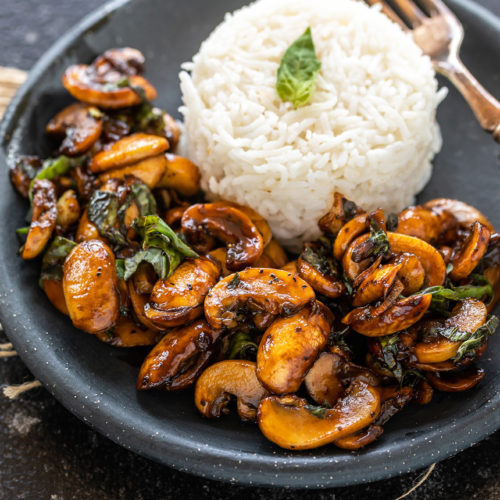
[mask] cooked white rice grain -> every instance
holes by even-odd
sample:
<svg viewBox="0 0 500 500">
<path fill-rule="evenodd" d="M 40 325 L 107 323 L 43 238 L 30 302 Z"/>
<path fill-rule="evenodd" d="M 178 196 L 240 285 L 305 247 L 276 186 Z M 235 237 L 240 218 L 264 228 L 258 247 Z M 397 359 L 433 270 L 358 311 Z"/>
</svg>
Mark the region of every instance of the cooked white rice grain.
<svg viewBox="0 0 500 500">
<path fill-rule="evenodd" d="M 435 117 L 436 109 L 445 92 L 437 92 L 437 84 L 430 60 L 424 56 L 409 36 L 376 9 L 354 0 L 260 0 L 227 16 L 203 44 L 191 63 L 186 63 L 180 76 L 184 105 L 181 109 L 185 120 L 186 154 L 201 167 L 203 188 L 211 199 L 222 198 L 250 206 L 267 218 L 275 235 L 286 245 L 297 248 L 298 242 L 318 237 L 317 221 L 330 207 L 333 191 L 339 191 L 367 209 L 381 207 L 389 211 L 398 211 L 412 202 L 431 176 L 431 160 L 442 144 Z M 276 75 L 283 53 L 310 25 L 318 59 L 323 63 L 309 104 L 297 109 L 280 99 L 276 91 Z"/>
</svg>

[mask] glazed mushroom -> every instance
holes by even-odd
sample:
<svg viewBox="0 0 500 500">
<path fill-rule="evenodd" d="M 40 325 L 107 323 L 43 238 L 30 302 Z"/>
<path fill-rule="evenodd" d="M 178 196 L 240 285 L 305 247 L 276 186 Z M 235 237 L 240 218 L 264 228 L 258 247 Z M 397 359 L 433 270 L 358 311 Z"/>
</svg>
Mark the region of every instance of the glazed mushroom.
<svg viewBox="0 0 500 500">
<path fill-rule="evenodd" d="M 130 300 L 133 312 L 137 321 L 149 329 L 156 331 L 165 331 L 165 327 L 153 323 L 146 315 L 145 310 L 149 300 L 150 294 L 146 294 L 140 293 L 141 285 L 136 281 L 139 279 L 136 272 L 126 284 L 127 288 L 127 294 Z"/>
<path fill-rule="evenodd" d="M 439 217 L 430 210 L 420 206 L 410 207 L 399 213 L 398 218 L 397 233 L 404 234 L 410 236 L 416 237 L 428 243 L 432 243 L 437 241 L 441 233 L 441 223 Z"/>
<path fill-rule="evenodd" d="M 484 303 L 478 300 L 472 298 L 468 298 L 456 304 L 452 312 L 451 316 L 444 321 L 441 327 L 444 331 L 454 328 L 462 332 L 468 332 L 473 333 L 485 323 L 487 318 L 487 309 Z M 422 342 L 417 343 L 414 347 L 414 352 L 419 363 L 438 363 L 446 361 L 454 357 L 463 341 L 452 341 L 438 334 L 434 337 Z M 436 328 L 436 321 L 432 324 Z"/>
<path fill-rule="evenodd" d="M 248 314 L 265 312 L 273 315 L 290 316 L 315 300 L 314 290 L 304 281 L 300 278 L 283 270 L 256 268 L 249 268 L 224 278 L 215 285 L 205 299 L 204 309 L 207 320 L 214 328 L 235 328 L 241 320 L 248 319 Z"/>
<path fill-rule="evenodd" d="M 334 441 L 335 446 L 343 449 L 350 450 L 356 450 L 366 446 L 372 443 L 382 435 L 384 430 L 381 426 L 372 424 L 365 429 L 340 439 Z"/>
<path fill-rule="evenodd" d="M 364 278 L 360 285 L 357 288 L 353 296 L 352 301 L 353 306 L 357 307 L 366 305 L 383 297 L 386 297 L 395 281 L 402 266 L 402 264 L 388 264 L 376 268 Z"/>
<path fill-rule="evenodd" d="M 120 308 L 120 302 L 117 290 L 117 279 L 114 255 L 110 248 L 100 240 L 90 240 L 78 244 L 69 254 L 64 264 L 63 285 L 64 295 L 70 318 L 76 327 L 89 333 L 99 333 L 110 329 L 118 320 Z"/>
<path fill-rule="evenodd" d="M 271 324 L 262 337 L 257 354 L 257 376 L 262 384 L 273 393 L 278 394 L 294 393 L 299 389 L 309 368 L 313 365 L 319 353 L 325 346 L 330 332 L 331 314 L 327 308 L 316 302 L 311 306 L 305 307 L 295 315 L 285 318 L 278 318 Z"/>
<path fill-rule="evenodd" d="M 80 217 L 80 205 L 75 191 L 70 189 L 64 192 L 62 196 L 57 200 L 56 207 L 57 211 L 56 226 L 58 230 L 64 233 L 72 226 L 78 222 Z"/>
<path fill-rule="evenodd" d="M 96 73 L 100 76 L 104 76 L 108 75 L 112 72 L 116 72 L 120 75 L 129 75 L 127 76 L 142 74 L 144 70 L 145 59 L 142 53 L 137 49 L 129 47 L 107 49 L 102 55 L 97 57 L 93 64 L 96 69 Z"/>
<path fill-rule="evenodd" d="M 58 279 L 44 279 L 41 281 L 43 289 L 49 300 L 55 308 L 65 315 L 69 315 L 69 313 L 64 296 L 64 292 L 62 284 L 62 280 Z"/>
<path fill-rule="evenodd" d="M 242 420 L 255 421 L 259 402 L 267 395 L 267 391 L 260 383 L 255 373 L 256 366 L 254 362 L 243 360 L 226 360 L 217 363 L 207 368 L 198 379 L 195 390 L 195 404 L 202 415 L 208 418 L 217 418 L 229 411 L 227 406 L 232 395 L 237 398 L 237 411 Z"/>
<path fill-rule="evenodd" d="M 258 414 L 258 420 L 259 428 L 266 438 L 283 448 L 297 450 L 310 449 L 325 445 L 360 431 L 372 423 L 378 417 L 381 402 L 378 390 L 362 381 L 354 381 L 332 409 L 311 408 L 305 400 L 294 395 L 282 396 L 270 396 L 263 399 L 259 405 Z"/>
<path fill-rule="evenodd" d="M 367 213 L 358 215 L 342 226 L 335 239 L 333 250 L 333 255 L 337 260 L 341 260 L 347 249 L 354 240 L 367 231 L 369 224 L 369 216 Z"/>
<path fill-rule="evenodd" d="M 239 209 L 225 204 L 208 203 L 192 205 L 184 212 L 181 223 L 182 231 L 189 243 L 199 252 L 203 253 L 209 250 L 212 239 L 207 240 L 207 235 L 211 237 L 216 238 L 226 244 L 228 249 L 227 256 L 227 268 L 233 271 L 237 271 L 253 264 L 261 257 L 264 246 L 263 238 L 256 226 L 246 214 Z"/>
<path fill-rule="evenodd" d="M 341 378 L 339 375 L 343 368 L 345 361 L 341 356 L 335 353 L 323 352 L 316 360 L 304 379 L 305 386 L 309 395 L 318 405 L 323 406 L 333 407 L 339 398 L 344 393 L 345 388 Z"/>
<path fill-rule="evenodd" d="M 146 346 L 155 345 L 161 336 L 158 331 L 150 329 L 141 324 L 137 323 L 131 319 L 126 317 L 121 317 L 112 329 L 101 333 L 96 334 L 96 337 L 103 342 L 118 347 L 128 348 L 129 347 Z"/>
<path fill-rule="evenodd" d="M 113 49 L 100 56 L 90 65 L 79 64 L 68 67 L 62 77 L 62 82 L 64 86 L 77 100 L 104 108 L 120 108 L 138 105 L 142 103 L 142 95 L 136 90 L 140 88 L 148 102 L 157 98 L 156 90 L 146 79 L 139 75 L 143 67 L 144 59 L 141 53 L 135 49 L 123 48 L 121 49 Z"/>
<path fill-rule="evenodd" d="M 42 160 L 37 156 L 24 155 L 17 157 L 15 161 L 9 164 L 9 177 L 13 186 L 20 195 L 26 198 L 30 197 L 29 196 L 31 183 L 37 172 L 42 166 Z"/>
<path fill-rule="evenodd" d="M 464 202 L 458 200 L 443 198 L 439 198 L 428 201 L 423 206 L 423 207 L 430 210 L 434 213 L 441 219 L 442 231 L 445 229 L 448 224 L 443 225 L 443 221 L 448 219 L 450 215 L 455 219 L 460 226 L 467 229 L 475 222 L 479 222 L 492 232 L 495 231 L 491 223 L 480 211 Z"/>
<path fill-rule="evenodd" d="M 220 275 L 220 269 L 214 262 L 206 258 L 186 259 L 174 272 L 170 277 L 160 280 L 155 284 L 148 303 L 145 308 L 145 314 L 148 319 L 160 327 L 167 328 L 183 325 L 195 319 L 203 313 L 203 305 L 205 298 L 209 291 L 216 283 Z"/>
<path fill-rule="evenodd" d="M 174 154 L 166 153 L 165 171 L 157 186 L 159 188 L 169 188 L 175 190 L 184 196 L 193 196 L 200 190 L 200 172 L 198 167 L 188 159 Z"/>
<path fill-rule="evenodd" d="M 472 226 L 469 235 L 457 253 L 454 254 L 451 260 L 452 269 L 450 275 L 450 279 L 457 281 L 467 277 L 477 266 L 486 252 L 491 233 L 489 229 L 484 225 L 476 221 Z"/>
<path fill-rule="evenodd" d="M 355 203 L 345 198 L 341 193 L 335 192 L 330 210 L 318 222 L 319 227 L 323 233 L 336 236 L 342 227 L 350 220 L 357 215 L 359 215 L 362 211 Z"/>
<path fill-rule="evenodd" d="M 161 387 L 170 391 L 180 390 L 191 386 L 206 367 L 217 351 L 217 341 L 221 331 L 214 330 L 204 319 L 200 319 L 189 325 L 172 330 L 165 335 L 146 357 L 141 367 L 137 381 L 137 389 L 143 390 Z"/>
<path fill-rule="evenodd" d="M 430 372 L 425 375 L 431 386 L 440 391 L 445 392 L 460 392 L 472 389 L 474 387 L 484 378 L 485 374 L 484 370 L 473 366 L 471 366 L 462 371 L 432 373 Z"/>
<path fill-rule="evenodd" d="M 46 127 L 46 133 L 53 136 L 62 137 L 62 141 L 59 147 L 59 151 L 63 154 L 71 156 L 76 156 L 84 153 L 91 148 L 100 137 L 103 127 L 102 112 L 94 106 L 82 103 L 75 103 L 65 108 L 49 121 Z"/>
<path fill-rule="evenodd" d="M 112 179 L 119 179 L 123 180 L 132 176 L 138 179 L 148 186 L 149 189 L 154 189 L 158 184 L 165 170 L 165 156 L 160 154 L 140 161 L 134 164 L 104 172 L 98 176 L 99 183 L 103 184 Z"/>
<path fill-rule="evenodd" d="M 338 274 L 336 266 L 331 257 L 328 253 L 332 253 L 330 249 L 325 247 L 320 243 L 307 243 L 297 261 L 297 268 L 300 276 L 317 292 L 329 298 L 339 298 L 345 291 L 345 286 Z"/>
<path fill-rule="evenodd" d="M 397 276 L 404 286 L 403 295 L 407 296 L 418 292 L 424 286 L 425 278 L 425 271 L 418 257 L 410 253 L 403 253 L 398 255 L 392 262 L 394 264 L 401 264 L 401 268 L 398 272 Z"/>
<path fill-rule="evenodd" d="M 169 147 L 168 142 L 165 138 L 155 135 L 140 133 L 136 133 L 119 140 L 111 145 L 109 149 L 101 151 L 94 156 L 90 164 L 90 170 L 94 173 L 101 173 L 108 170 L 127 166 L 158 155 L 166 151 Z"/>
<path fill-rule="evenodd" d="M 375 315 L 373 306 L 367 306 L 353 310 L 342 319 L 343 323 L 348 325 L 357 332 L 371 337 L 388 335 L 408 328 L 418 322 L 429 308 L 432 298 L 432 294 L 423 294 L 421 295 L 415 295 L 399 300 L 381 314 Z"/>
<path fill-rule="evenodd" d="M 51 237 L 56 224 L 57 217 L 56 198 L 55 186 L 51 181 L 35 179 L 33 185 L 33 214 L 31 223 L 27 238 L 22 250 L 22 258 L 26 260 L 34 259 L 41 253 L 47 244 Z"/>
<path fill-rule="evenodd" d="M 99 239 L 104 242 L 106 241 L 101 237 L 97 228 L 88 218 L 88 210 L 89 209 L 85 208 L 79 221 L 78 226 L 75 237 L 75 241 L 78 243 L 94 239 Z"/>
<path fill-rule="evenodd" d="M 418 258 L 425 271 L 425 275 L 424 286 L 428 287 L 435 286 L 439 286 L 443 284 L 446 276 L 446 266 L 440 253 L 434 247 L 422 240 L 411 236 L 391 232 L 387 232 L 387 236 L 389 243 L 391 252 L 395 254 L 412 254 Z"/>
<path fill-rule="evenodd" d="M 269 243 L 265 247 L 262 255 L 268 257 L 273 263 L 273 268 L 281 268 L 287 264 L 288 260 L 286 253 L 282 247 L 276 239 L 271 239 Z"/>
</svg>

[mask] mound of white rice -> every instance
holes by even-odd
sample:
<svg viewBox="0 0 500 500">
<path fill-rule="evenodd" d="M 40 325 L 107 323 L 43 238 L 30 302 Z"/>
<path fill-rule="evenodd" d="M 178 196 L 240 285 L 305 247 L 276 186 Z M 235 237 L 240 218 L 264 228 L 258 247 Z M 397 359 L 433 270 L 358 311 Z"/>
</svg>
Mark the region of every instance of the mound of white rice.
<svg viewBox="0 0 500 500">
<path fill-rule="evenodd" d="M 437 83 L 430 61 L 404 32 L 376 9 L 352 0 L 260 0 L 227 16 L 203 44 L 193 61 L 184 65 L 180 76 L 184 105 L 181 109 L 185 119 L 186 155 L 201 167 L 203 188 L 211 199 L 222 198 L 248 205 L 268 219 L 275 235 L 286 245 L 293 248 L 299 241 L 318 237 L 317 221 L 329 209 L 334 191 L 339 191 L 367 209 L 381 207 L 389 211 L 397 211 L 411 203 L 431 176 L 431 160 L 441 145 L 439 129 L 435 121 L 436 108 L 443 95 L 437 92 Z M 310 25 L 318 59 L 323 63 L 309 104 L 297 109 L 280 99 L 276 91 L 277 70 L 284 52 L 305 30 Z"/>
</svg>

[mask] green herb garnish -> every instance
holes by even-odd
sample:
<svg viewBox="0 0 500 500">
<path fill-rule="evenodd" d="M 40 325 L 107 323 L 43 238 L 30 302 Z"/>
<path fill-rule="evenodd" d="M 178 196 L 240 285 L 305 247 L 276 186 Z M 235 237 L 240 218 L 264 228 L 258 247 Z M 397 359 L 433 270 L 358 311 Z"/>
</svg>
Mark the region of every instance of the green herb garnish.
<svg viewBox="0 0 500 500">
<path fill-rule="evenodd" d="M 114 244 L 121 246 L 127 246 L 127 241 L 125 237 L 115 225 L 118 219 L 118 211 L 120 207 L 118 196 L 112 192 L 97 190 L 92 193 L 88 208 L 88 219 L 97 227 L 99 234 Z"/>
<path fill-rule="evenodd" d="M 337 270 L 337 263 L 333 257 L 331 241 L 326 238 L 321 238 L 312 244 L 306 244 L 301 255 L 301 258 L 312 266 L 316 270 L 320 273 L 327 276 L 336 277 L 338 273 Z"/>
<path fill-rule="evenodd" d="M 384 255 L 389 251 L 390 247 L 387 235 L 385 231 L 379 226 L 375 219 L 371 218 L 370 221 L 370 235 L 369 240 L 372 246 L 368 254 L 365 254 L 365 257 Z"/>
<path fill-rule="evenodd" d="M 303 407 L 310 413 L 316 417 L 322 419 L 324 419 L 326 415 L 326 412 L 329 408 L 321 406 L 317 406 L 308 404 Z"/>
<path fill-rule="evenodd" d="M 258 346 L 257 345 L 249 334 L 244 332 L 236 332 L 230 339 L 230 344 L 228 352 L 228 359 L 241 359 L 254 360 L 256 356 Z"/>
<path fill-rule="evenodd" d="M 500 322 L 497 316 L 491 316 L 484 325 L 479 328 L 466 339 L 462 343 L 457 351 L 457 355 L 453 358 L 454 362 L 458 361 L 466 355 L 472 353 L 485 342 L 488 337 L 492 335 L 498 327 Z"/>
<path fill-rule="evenodd" d="M 389 336 L 380 337 L 379 340 L 381 346 L 385 364 L 388 369 L 392 372 L 394 376 L 398 381 L 402 381 L 404 374 L 403 368 L 401 364 L 397 358 L 399 352 L 397 344 L 399 341 L 399 334 L 387 335 Z"/>
<path fill-rule="evenodd" d="M 342 201 L 343 210 L 344 214 L 344 223 L 348 222 L 353 219 L 356 215 L 357 211 L 357 205 L 352 201 L 345 198 L 343 198 Z"/>
<path fill-rule="evenodd" d="M 230 282 L 228 283 L 227 288 L 232 290 L 233 289 L 237 288 L 241 282 L 241 279 L 238 273 L 236 272 Z"/>
<path fill-rule="evenodd" d="M 21 227 L 17 229 L 16 230 L 16 234 L 19 236 L 27 235 L 29 233 L 30 227 L 31 226 L 27 226 L 25 227 Z"/>
<path fill-rule="evenodd" d="M 399 222 L 398 215 L 394 213 L 390 213 L 388 217 L 386 223 L 387 231 L 393 232 L 397 229 Z"/>
<path fill-rule="evenodd" d="M 73 241 L 60 236 L 56 236 L 45 252 L 42 261 L 41 275 L 39 282 L 41 287 L 43 288 L 43 280 L 61 280 L 63 275 L 63 265 L 68 255 L 77 244 Z"/>
<path fill-rule="evenodd" d="M 31 182 L 29 192 L 30 201 L 32 201 L 32 196 L 34 181 L 44 179 L 51 180 L 57 177 L 65 174 L 71 169 L 82 164 L 86 157 L 83 156 L 72 158 L 63 155 L 53 159 L 48 159 L 44 161 L 41 168 Z"/>
<path fill-rule="evenodd" d="M 282 59 L 277 74 L 277 82 L 276 87 L 279 97 L 284 101 L 291 102 L 295 108 L 306 104 L 309 100 L 313 91 L 316 77 L 321 68 L 321 64 L 316 55 L 310 27 L 296 40 L 294 41 L 286 51 Z"/>
<path fill-rule="evenodd" d="M 419 295 L 428 294 L 432 295 L 431 309 L 436 312 L 444 316 L 448 316 L 452 305 L 451 303 L 468 298 L 473 298 L 488 302 L 494 297 L 494 291 L 492 285 L 485 276 L 477 274 L 471 274 L 470 276 L 473 280 L 473 284 L 469 285 L 464 285 L 455 287 L 452 283 L 448 283 L 449 288 L 438 286 L 431 287 L 417 293 Z"/>
<path fill-rule="evenodd" d="M 149 248 L 146 250 L 140 250 L 133 256 L 123 260 L 123 264 L 120 263 L 120 269 L 118 272 L 124 280 L 128 280 L 136 271 L 138 267 L 143 261 L 151 264 L 159 277 L 163 279 L 169 275 L 169 268 L 175 269 L 179 264 L 182 258 L 174 252 L 168 259 L 167 256 L 160 248 Z"/>
<path fill-rule="evenodd" d="M 124 260 L 118 264 L 117 272 L 122 275 L 125 280 L 129 279 L 135 272 L 140 263 L 144 261 L 148 262 L 153 265 L 155 271 L 162 280 L 171 275 L 185 257 L 195 258 L 199 255 L 178 237 L 175 232 L 159 217 L 155 215 L 150 215 L 137 218 L 133 221 L 132 228 L 142 237 L 142 249 L 133 256 Z"/>
<path fill-rule="evenodd" d="M 328 345 L 332 347 L 333 346 L 338 346 L 344 351 L 348 353 L 352 354 L 351 346 L 347 342 L 347 337 L 350 331 L 350 327 L 348 326 L 343 329 L 336 331 L 333 327 L 330 333 L 328 339 Z"/>
<path fill-rule="evenodd" d="M 157 208 L 155 199 L 148 187 L 140 181 L 136 181 L 130 187 L 130 192 L 126 197 L 124 202 L 120 205 L 118 194 L 111 192 L 98 190 L 94 191 L 89 202 L 88 211 L 88 219 L 97 227 L 99 234 L 115 245 L 122 246 L 127 246 L 126 234 L 127 230 L 124 223 L 125 215 L 127 210 L 134 201 L 137 205 L 140 216 L 147 216 L 156 214 Z"/>
<path fill-rule="evenodd" d="M 473 353 L 477 348 L 483 344 L 486 339 L 494 333 L 500 322 L 496 316 L 490 316 L 484 325 L 480 327 L 474 332 L 461 331 L 455 327 L 446 328 L 446 327 L 434 329 L 433 333 L 438 333 L 449 340 L 455 342 L 461 341 L 462 343 L 457 351 L 457 355 L 452 360 L 457 361 L 467 354 Z"/>
</svg>

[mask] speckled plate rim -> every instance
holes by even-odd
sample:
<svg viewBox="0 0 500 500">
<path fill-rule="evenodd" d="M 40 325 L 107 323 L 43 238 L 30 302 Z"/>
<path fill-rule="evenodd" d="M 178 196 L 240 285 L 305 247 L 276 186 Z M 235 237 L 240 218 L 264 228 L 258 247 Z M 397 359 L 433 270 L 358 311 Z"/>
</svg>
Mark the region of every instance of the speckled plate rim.
<svg viewBox="0 0 500 500">
<path fill-rule="evenodd" d="M 235 453 L 222 448 L 206 447 L 200 448 L 197 443 L 172 434 L 161 443 L 155 437 L 156 429 L 150 425 L 138 429 L 121 418 L 122 402 L 112 395 L 106 395 L 106 404 L 101 406 L 98 412 L 84 403 L 96 393 L 79 380 L 78 374 L 66 369 L 68 365 L 53 352 L 25 348 L 26 335 L 33 326 L 33 319 L 28 321 L 29 327 L 24 328 L 19 320 L 22 312 L 12 297 L 9 278 L 0 280 L 0 291 L 6 298 L 0 305 L 0 317 L 5 330 L 21 358 L 49 392 L 78 418 L 116 443 L 141 455 L 180 470 L 201 476 L 240 484 L 300 488 L 314 488 L 342 486 L 381 480 L 418 469 L 444 459 L 482 440 L 500 428 L 500 393 L 496 391 L 495 396 L 475 411 L 471 412 L 450 428 L 434 430 L 414 439 L 411 448 L 399 442 L 387 453 L 373 449 L 367 462 L 365 456 L 359 455 L 356 464 L 330 457 L 320 457 L 300 455 L 273 458 L 245 452 Z M 97 9 L 64 35 L 41 57 L 11 102 L 0 125 L 0 138 L 3 145 L 22 117 L 30 92 L 54 60 L 62 55 L 76 39 L 102 25 L 119 9 L 132 0 L 114 0 Z M 456 5 L 500 35 L 500 19 L 486 9 L 467 0 L 450 0 L 451 6 Z M 349 470 L 353 465 L 364 468 L 364 474 L 351 475 Z M 3 259 L 0 263 L 1 276 L 9 276 Z M 439 443 L 431 454 L 428 448 L 429 442 Z M 76 397 L 72 390 L 77 384 L 81 389 Z M 5 165 L 5 155 L 0 150 L 0 162 Z M 335 463 L 335 474 L 330 470 Z M 459 430 L 466 431 L 457 436 Z"/>
</svg>

